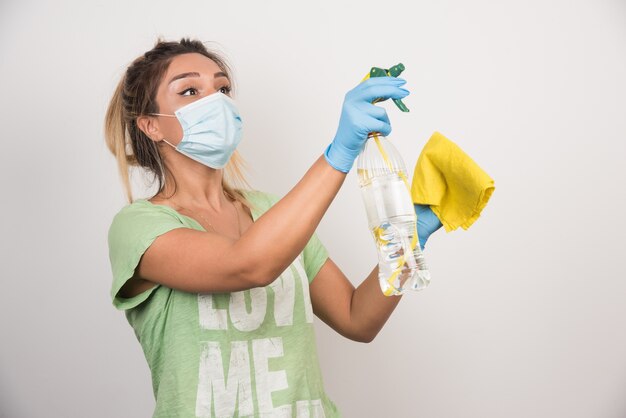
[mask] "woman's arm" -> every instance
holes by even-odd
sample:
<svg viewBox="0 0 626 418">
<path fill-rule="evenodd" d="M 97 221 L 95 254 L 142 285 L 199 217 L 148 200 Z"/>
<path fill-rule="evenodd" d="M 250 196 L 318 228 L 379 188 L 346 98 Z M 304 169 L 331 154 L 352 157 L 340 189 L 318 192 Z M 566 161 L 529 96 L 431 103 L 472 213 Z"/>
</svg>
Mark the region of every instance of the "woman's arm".
<svg viewBox="0 0 626 418">
<path fill-rule="evenodd" d="M 376 266 L 364 281 L 356 289 L 334 262 L 329 257 L 310 284 L 310 293 L 314 313 L 323 321 L 340 334 L 349 339 L 360 342 L 371 342 L 382 328 L 403 296 L 394 296 L 388 297 L 383 295 L 378 280 L 378 266 Z"/>
<path fill-rule="evenodd" d="M 140 262 L 135 279 L 140 289 L 147 288 L 156 283 L 188 292 L 230 292 L 268 285 L 285 270 L 304 248 L 345 179 L 346 175 L 330 166 L 322 155 L 292 190 L 266 212 L 236 241 L 216 234 L 185 228 L 176 229 L 159 236 L 145 252 Z"/>
</svg>

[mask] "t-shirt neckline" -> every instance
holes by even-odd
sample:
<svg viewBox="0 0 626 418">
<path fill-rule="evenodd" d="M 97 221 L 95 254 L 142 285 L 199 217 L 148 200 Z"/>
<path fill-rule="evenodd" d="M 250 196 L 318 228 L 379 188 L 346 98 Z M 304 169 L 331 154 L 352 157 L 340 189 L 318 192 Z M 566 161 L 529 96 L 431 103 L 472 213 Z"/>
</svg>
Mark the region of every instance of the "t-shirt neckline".
<svg viewBox="0 0 626 418">
<path fill-rule="evenodd" d="M 173 212 L 180 217 L 190 220 L 202 228 L 203 231 L 207 232 L 206 229 L 193 218 L 182 214 L 175 209 L 167 205 L 158 204 L 151 202 L 146 198 L 135 199 L 134 203 L 135 202 L 143 202 L 155 207 L 162 207 Z M 250 211 L 252 216 L 253 222 L 256 222 L 258 218 L 258 214 L 256 210 L 250 207 Z"/>
</svg>

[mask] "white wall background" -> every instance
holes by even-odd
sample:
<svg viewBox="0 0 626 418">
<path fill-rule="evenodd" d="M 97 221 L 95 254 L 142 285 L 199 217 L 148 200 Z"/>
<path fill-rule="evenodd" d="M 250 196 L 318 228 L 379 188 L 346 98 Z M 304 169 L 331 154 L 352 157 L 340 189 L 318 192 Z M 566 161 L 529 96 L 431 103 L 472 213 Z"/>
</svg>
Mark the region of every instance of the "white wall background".
<svg viewBox="0 0 626 418">
<path fill-rule="evenodd" d="M 626 418 L 626 276 L 624 272 L 626 193 L 626 3 L 620 0 L 428 1 L 291 2 L 287 1 L 59 1 L 3 0 L 0 4 L 1 237 L 0 346 L 0 418 L 71 417 L 148 417 L 153 405 L 149 373 L 140 348 L 122 313 L 114 310 L 109 299 L 110 272 L 105 235 L 112 217 L 125 203 L 114 160 L 104 145 L 102 125 L 107 102 L 127 63 L 151 47 L 159 34 L 171 40 L 186 36 L 218 42 L 235 68 L 246 132 L 240 149 L 253 167 L 249 177 L 255 188 L 284 195 L 323 151 L 335 132 L 343 97 L 372 66 L 406 65 L 409 115 L 386 104 L 394 129 L 391 137 L 411 168 L 432 131 L 439 130 L 459 145 L 495 179 L 496 190 L 483 215 L 469 231 L 439 232 L 432 237 L 426 252 L 434 280 L 428 290 L 406 296 L 378 338 L 368 346 L 346 340 L 318 321 L 318 344 L 327 392 L 347 417 Z M 376 262 L 355 176 L 352 172 L 317 231 L 334 259 L 357 286 Z"/>
</svg>

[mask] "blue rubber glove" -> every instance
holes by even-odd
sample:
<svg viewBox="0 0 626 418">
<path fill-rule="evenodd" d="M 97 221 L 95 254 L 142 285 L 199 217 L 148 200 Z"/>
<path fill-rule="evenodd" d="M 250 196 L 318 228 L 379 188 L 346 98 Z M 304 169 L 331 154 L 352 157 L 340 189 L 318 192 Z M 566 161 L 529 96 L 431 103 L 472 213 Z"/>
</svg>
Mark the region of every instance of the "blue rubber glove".
<svg viewBox="0 0 626 418">
<path fill-rule="evenodd" d="M 375 106 L 372 102 L 377 99 L 402 99 L 408 95 L 409 91 L 401 87 L 407 81 L 394 77 L 375 77 L 362 82 L 346 94 L 343 105 L 338 128 L 335 137 L 324 153 L 326 159 L 333 168 L 345 173 L 349 172 L 364 145 L 369 133 L 378 132 L 386 137 L 391 131 L 390 121 L 384 108 Z"/>
<path fill-rule="evenodd" d="M 415 211 L 417 216 L 417 228 L 420 246 L 423 252 L 426 242 L 430 235 L 443 226 L 441 222 L 431 209 L 429 205 L 414 204 Z"/>
</svg>

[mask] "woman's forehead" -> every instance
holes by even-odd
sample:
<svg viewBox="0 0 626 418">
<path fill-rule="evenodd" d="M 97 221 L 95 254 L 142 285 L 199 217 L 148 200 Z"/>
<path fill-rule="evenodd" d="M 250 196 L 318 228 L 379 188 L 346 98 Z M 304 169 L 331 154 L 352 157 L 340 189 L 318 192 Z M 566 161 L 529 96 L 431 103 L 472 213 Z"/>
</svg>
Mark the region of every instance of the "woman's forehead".
<svg viewBox="0 0 626 418">
<path fill-rule="evenodd" d="M 164 80 L 167 82 L 174 76 L 187 72 L 194 72 L 214 74 L 216 72 L 221 71 L 220 67 L 211 59 L 201 54 L 195 53 L 191 53 L 187 54 L 184 54 L 174 57 L 170 63 Z"/>
</svg>

